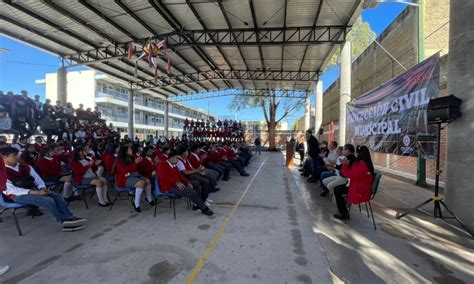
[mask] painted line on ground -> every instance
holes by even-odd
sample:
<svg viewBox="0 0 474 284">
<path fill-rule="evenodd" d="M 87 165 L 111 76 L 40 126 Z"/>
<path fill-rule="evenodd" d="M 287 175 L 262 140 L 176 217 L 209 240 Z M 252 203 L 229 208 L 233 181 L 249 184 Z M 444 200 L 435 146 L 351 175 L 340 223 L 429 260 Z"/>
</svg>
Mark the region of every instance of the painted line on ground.
<svg viewBox="0 0 474 284">
<path fill-rule="evenodd" d="M 235 215 L 237 210 L 239 207 L 245 196 L 249 190 L 255 179 L 260 172 L 268 157 L 266 157 L 260 166 L 255 174 L 250 181 L 245 190 L 242 194 L 240 198 L 228 215 L 210 243 L 195 266 L 186 280 L 185 284 L 192 284 L 195 280 L 215 248 L 220 239 L 221 239 L 231 220 Z"/>
</svg>

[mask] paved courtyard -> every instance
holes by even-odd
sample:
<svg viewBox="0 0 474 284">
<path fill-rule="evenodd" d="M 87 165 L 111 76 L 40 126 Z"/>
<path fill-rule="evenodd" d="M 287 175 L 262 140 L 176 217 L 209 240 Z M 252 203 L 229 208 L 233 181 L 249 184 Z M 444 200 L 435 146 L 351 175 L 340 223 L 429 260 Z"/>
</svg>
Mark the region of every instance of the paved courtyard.
<svg viewBox="0 0 474 284">
<path fill-rule="evenodd" d="M 299 175 L 296 169 L 285 169 L 282 153 L 264 153 L 254 159 L 248 169 L 249 177 L 232 176 L 230 182 L 220 182 L 221 191 L 212 195 L 215 216 L 207 217 L 197 212 L 187 210 L 185 202 L 177 201 L 177 219 L 173 220 L 172 211 L 164 200 L 159 206 L 157 218 L 153 218 L 153 209 L 145 205 L 142 214 L 131 213 L 127 202 L 121 201 L 110 211 L 95 205 L 95 200 L 90 201 L 90 209 L 86 210 L 81 201 L 70 204 L 76 214 L 89 220 L 87 229 L 73 233 L 63 233 L 48 213 L 34 220 L 19 213 L 24 236 L 18 237 L 10 215 L 6 214 L 0 226 L 0 264 L 10 264 L 11 270 L 0 278 L 0 283 L 186 283 L 312 283 L 348 282 L 353 283 L 414 283 L 427 282 L 450 283 L 473 283 L 473 242 L 443 222 L 416 214 L 401 220 L 394 219 L 395 214 L 427 198 L 430 194 L 427 190 L 384 176 L 379 193 L 373 204 L 378 229 L 374 230 L 363 208 L 361 213 L 353 209 L 351 219 L 347 224 L 332 219 L 336 204 L 320 196 L 316 185 L 309 185 Z"/>
</svg>

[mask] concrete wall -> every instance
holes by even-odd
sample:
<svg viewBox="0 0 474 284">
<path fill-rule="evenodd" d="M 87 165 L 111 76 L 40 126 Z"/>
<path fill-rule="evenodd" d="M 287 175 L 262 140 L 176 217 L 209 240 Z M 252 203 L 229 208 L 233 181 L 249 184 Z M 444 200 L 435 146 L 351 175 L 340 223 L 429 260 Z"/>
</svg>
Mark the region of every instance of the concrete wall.
<svg viewBox="0 0 474 284">
<path fill-rule="evenodd" d="M 380 47 L 373 43 L 352 63 L 352 98 L 356 98 L 377 87 L 404 72 L 403 68 L 389 57 Z M 377 40 L 388 51 L 407 69 L 418 63 L 418 38 L 417 34 L 418 24 L 417 7 L 407 7 L 379 36 Z M 447 67 L 447 58 L 446 54 L 449 49 L 448 40 L 449 24 L 449 0 L 425 0 L 425 22 L 424 26 L 425 42 L 425 57 L 428 57 L 439 51 L 444 55 L 441 59 L 440 95 L 446 95 Z M 378 153 L 373 153 L 374 163 L 395 174 L 411 179 L 416 179 L 416 158 Z M 323 127 L 326 133 L 321 140 L 329 140 L 329 126 L 332 121 L 337 125 L 339 117 L 339 79 L 324 92 L 323 107 Z M 428 183 L 433 184 L 435 175 L 435 161 L 426 161 Z M 446 136 L 443 131 L 442 136 L 441 159 L 441 166 L 443 170 L 446 145 Z M 303 131 L 303 118 L 297 122 L 296 131 Z M 440 179 L 445 180 L 444 170 Z"/>
<path fill-rule="evenodd" d="M 450 26 L 451 30 L 450 41 L 450 55 L 448 67 L 448 93 L 453 94 L 463 100 L 461 109 L 463 116 L 450 124 L 447 129 L 449 141 L 447 155 L 446 201 L 448 205 L 464 222 L 470 229 L 474 230 L 474 209 L 473 205 L 474 195 L 474 186 L 472 178 L 474 158 L 472 147 L 474 143 L 474 38 L 474 1 L 469 0 L 453 0 L 451 3 L 451 19 Z"/>
<path fill-rule="evenodd" d="M 89 108 L 93 109 L 95 105 L 94 98 L 95 100 L 95 95 L 90 96 L 95 93 L 96 86 L 95 85 L 95 78 L 96 72 L 93 70 L 84 70 L 86 71 L 73 72 L 69 72 L 67 76 L 67 94 L 68 102 L 72 103 L 74 108 L 78 108 L 80 104 L 84 104 L 85 109 Z M 46 74 L 46 98 L 51 99 L 53 105 L 56 103 L 57 97 L 57 76 L 56 72 L 51 74 Z"/>
</svg>

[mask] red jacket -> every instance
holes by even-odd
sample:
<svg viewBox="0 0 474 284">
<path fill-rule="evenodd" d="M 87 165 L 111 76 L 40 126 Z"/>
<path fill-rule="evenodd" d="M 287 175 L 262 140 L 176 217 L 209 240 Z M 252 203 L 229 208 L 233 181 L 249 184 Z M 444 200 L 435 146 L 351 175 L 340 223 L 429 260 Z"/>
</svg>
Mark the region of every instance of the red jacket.
<svg viewBox="0 0 474 284">
<path fill-rule="evenodd" d="M 351 204 L 358 204 L 370 200 L 372 192 L 372 183 L 374 178 L 370 172 L 368 167 L 365 162 L 361 161 L 357 161 L 351 167 L 346 164 L 342 166 L 341 172 L 344 176 L 350 179 L 350 183 L 348 193 L 348 199 Z"/>
<path fill-rule="evenodd" d="M 104 153 L 101 158 L 103 162 L 103 165 L 105 169 L 108 176 L 111 177 L 114 175 L 113 172 L 113 166 L 116 159 L 116 158 L 114 155 L 106 153 Z"/>
<path fill-rule="evenodd" d="M 174 185 L 179 182 L 189 185 L 189 180 L 180 172 L 176 166 L 172 166 L 169 161 L 162 161 L 158 166 L 156 171 L 160 188 L 161 191 L 167 193 L 170 191 L 170 187 Z"/>
<path fill-rule="evenodd" d="M 74 183 L 77 184 L 81 184 L 83 177 L 86 172 L 90 167 L 90 165 L 83 166 L 81 162 L 77 161 L 73 161 L 70 167 L 74 177 Z"/>
<path fill-rule="evenodd" d="M 140 175 L 147 178 L 151 179 L 154 170 L 155 172 L 156 168 L 156 165 L 152 158 L 148 157 L 144 157 L 142 161 L 137 165 L 137 170 Z"/>
<path fill-rule="evenodd" d="M 0 192 L 2 192 L 7 189 L 6 188 L 7 176 L 5 164 L 2 156 L 0 154 Z"/>
<path fill-rule="evenodd" d="M 119 160 L 116 161 L 116 166 L 115 170 L 117 186 L 120 187 L 125 187 L 126 185 L 127 174 L 131 174 L 137 172 L 137 165 L 135 162 L 131 162 L 131 163 L 127 165 L 123 162 Z"/>
<path fill-rule="evenodd" d="M 188 156 L 188 160 L 194 169 L 197 169 L 201 167 L 202 163 L 200 158 L 199 157 L 199 156 L 196 157 L 197 154 L 191 153 Z"/>
<path fill-rule="evenodd" d="M 37 163 L 36 165 L 40 174 L 42 178 L 59 178 L 62 174 L 61 161 L 60 163 L 59 156 L 58 156 L 51 159 L 44 158 L 40 158 Z"/>
<path fill-rule="evenodd" d="M 226 151 L 226 155 L 225 153 L 226 157 L 230 160 L 233 159 L 237 156 L 235 152 L 231 149 L 233 148 L 227 148 Z"/>
</svg>

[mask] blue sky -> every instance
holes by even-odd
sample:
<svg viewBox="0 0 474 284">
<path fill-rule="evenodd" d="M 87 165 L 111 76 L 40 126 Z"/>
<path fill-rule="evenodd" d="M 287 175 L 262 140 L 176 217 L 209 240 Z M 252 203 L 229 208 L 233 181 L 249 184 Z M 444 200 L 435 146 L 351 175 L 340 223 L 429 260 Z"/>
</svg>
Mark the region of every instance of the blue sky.
<svg viewBox="0 0 474 284">
<path fill-rule="evenodd" d="M 35 80 L 44 78 L 45 74 L 57 72 L 59 65 L 59 61 L 57 57 L 0 35 L 0 48 L 7 48 L 11 51 L 8 53 L 0 53 L 0 90 L 4 91 L 12 91 L 16 93 L 24 89 L 29 91 L 31 95 L 39 95 L 44 99 L 45 93 L 44 86 L 36 84 Z M 407 5 L 396 3 L 381 3 L 377 8 L 364 10 L 362 14 L 362 19 L 368 22 L 374 32 L 378 35 L 395 19 Z M 247 120 L 263 120 L 263 114 L 260 109 L 244 110 L 237 113 L 229 110 L 227 106 L 231 101 L 233 97 L 229 97 L 213 98 L 209 103 L 211 113 L 215 115 L 235 115 L 236 119 Z M 322 77 L 324 89 L 328 88 L 339 76 L 339 72 L 338 68 L 331 68 L 324 73 Z M 203 109 L 207 111 L 208 107 L 208 99 L 197 100 L 184 103 L 194 107 Z M 303 114 L 304 110 L 301 108 L 290 115 L 287 119 L 288 123 L 292 125 L 295 119 Z"/>
</svg>

